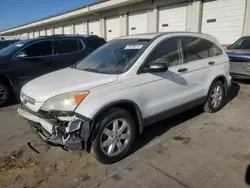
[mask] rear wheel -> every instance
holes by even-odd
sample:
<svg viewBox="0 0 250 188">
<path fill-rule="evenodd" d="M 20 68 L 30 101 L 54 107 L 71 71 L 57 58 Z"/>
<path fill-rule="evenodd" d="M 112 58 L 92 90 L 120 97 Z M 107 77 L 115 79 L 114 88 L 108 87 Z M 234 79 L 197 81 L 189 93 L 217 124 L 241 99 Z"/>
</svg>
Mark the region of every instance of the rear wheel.
<svg viewBox="0 0 250 188">
<path fill-rule="evenodd" d="M 219 111 L 223 106 L 225 102 L 225 88 L 222 82 L 220 81 L 215 81 L 211 86 L 209 91 L 207 100 L 204 106 L 204 111 L 206 112 L 213 113 Z"/>
<path fill-rule="evenodd" d="M 9 100 L 11 92 L 10 91 L 10 90 L 4 83 L 0 82 L 0 107 L 1 107 L 7 104 Z"/>
<path fill-rule="evenodd" d="M 123 109 L 117 108 L 119 109 L 113 109 L 107 113 L 104 114 L 107 114 L 101 117 L 103 118 L 98 119 L 98 123 L 100 123 L 101 127 L 99 132 L 97 136 L 92 145 L 91 152 L 99 162 L 106 164 L 114 163 L 120 160 L 126 156 L 131 148 L 135 140 L 136 136 L 136 125 L 132 117 L 129 112 Z"/>
</svg>

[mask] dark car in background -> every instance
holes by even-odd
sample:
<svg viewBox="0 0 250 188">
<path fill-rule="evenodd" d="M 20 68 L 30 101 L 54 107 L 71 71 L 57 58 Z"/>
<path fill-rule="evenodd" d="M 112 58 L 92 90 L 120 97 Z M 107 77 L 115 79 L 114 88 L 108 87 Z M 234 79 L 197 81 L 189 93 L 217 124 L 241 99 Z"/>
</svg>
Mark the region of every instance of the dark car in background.
<svg viewBox="0 0 250 188">
<path fill-rule="evenodd" d="M 93 51 L 107 42 L 104 39 L 94 35 L 52 35 L 54 36 L 40 37 L 32 39 L 22 40 L 11 45 L 4 49 L 0 50 L 0 107 L 4 105 L 13 97 L 19 98 L 20 90 L 24 84 L 33 79 L 47 73 L 71 66 L 79 61 L 85 57 Z"/>
<path fill-rule="evenodd" d="M 0 40 L 0 50 L 1 50 L 11 45 L 12 44 L 13 44 L 19 41 L 20 40 Z"/>
<path fill-rule="evenodd" d="M 250 36 L 244 36 L 246 37 L 242 37 L 236 41 L 236 42 L 231 45 L 227 47 L 227 53 L 230 60 L 230 74 L 233 78 L 242 79 L 250 79 Z"/>
</svg>

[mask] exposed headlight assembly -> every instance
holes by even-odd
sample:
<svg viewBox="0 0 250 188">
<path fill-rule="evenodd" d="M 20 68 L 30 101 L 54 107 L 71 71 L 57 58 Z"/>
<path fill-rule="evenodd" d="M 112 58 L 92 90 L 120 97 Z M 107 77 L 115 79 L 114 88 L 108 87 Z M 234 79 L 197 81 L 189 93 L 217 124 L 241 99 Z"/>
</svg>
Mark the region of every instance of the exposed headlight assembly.
<svg viewBox="0 0 250 188">
<path fill-rule="evenodd" d="M 81 92 L 78 92 L 66 93 L 55 96 L 49 99 L 42 105 L 41 110 L 46 111 L 56 110 L 57 111 L 73 111 L 80 102 L 88 95 L 89 91 L 85 91 Z"/>
</svg>

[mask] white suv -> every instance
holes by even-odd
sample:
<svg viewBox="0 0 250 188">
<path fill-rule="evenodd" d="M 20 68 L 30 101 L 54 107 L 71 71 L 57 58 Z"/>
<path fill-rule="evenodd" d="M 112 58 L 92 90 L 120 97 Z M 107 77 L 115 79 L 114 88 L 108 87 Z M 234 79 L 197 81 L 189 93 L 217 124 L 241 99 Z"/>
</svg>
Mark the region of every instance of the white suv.
<svg viewBox="0 0 250 188">
<path fill-rule="evenodd" d="M 215 112 L 222 108 L 226 93 L 231 83 L 231 78 L 229 74 L 229 59 L 218 41 L 211 36 L 197 33 L 174 32 L 172 33 L 155 33 L 126 36 L 113 40 L 106 44 L 72 67 L 57 71 L 38 78 L 30 82 L 23 87 L 21 93 L 21 106 L 18 110 L 19 114 L 28 120 L 46 142 L 71 150 L 78 150 L 85 149 L 92 152 L 98 161 L 104 163 L 113 163 L 126 156 L 134 143 L 138 133 L 142 133 L 143 127 L 198 105 L 202 105 L 206 112 Z"/>
</svg>

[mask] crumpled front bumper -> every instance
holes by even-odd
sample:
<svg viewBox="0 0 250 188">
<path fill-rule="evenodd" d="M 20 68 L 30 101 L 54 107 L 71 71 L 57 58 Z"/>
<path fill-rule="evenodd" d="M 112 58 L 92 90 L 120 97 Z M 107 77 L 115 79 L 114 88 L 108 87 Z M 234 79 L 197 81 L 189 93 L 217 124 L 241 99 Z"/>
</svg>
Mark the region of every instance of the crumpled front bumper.
<svg viewBox="0 0 250 188">
<path fill-rule="evenodd" d="M 79 115 L 76 115 L 68 117 L 55 117 L 53 118 L 49 117 L 45 117 L 37 112 L 33 112 L 23 105 L 18 108 L 18 113 L 23 117 L 28 120 L 32 127 L 39 135 L 45 142 L 52 145 L 61 146 L 65 149 L 70 150 L 78 150 L 87 149 L 87 145 L 90 132 L 90 120 L 87 119 Z"/>
</svg>

